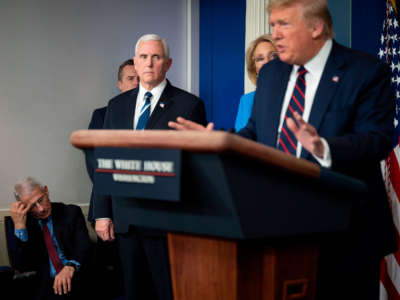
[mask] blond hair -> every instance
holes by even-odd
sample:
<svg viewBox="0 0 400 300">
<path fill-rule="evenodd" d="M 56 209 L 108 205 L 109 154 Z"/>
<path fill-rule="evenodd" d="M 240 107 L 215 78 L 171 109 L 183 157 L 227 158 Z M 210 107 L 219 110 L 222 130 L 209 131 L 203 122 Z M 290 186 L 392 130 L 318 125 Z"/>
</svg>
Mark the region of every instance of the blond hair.
<svg viewBox="0 0 400 300">
<path fill-rule="evenodd" d="M 254 52 L 257 46 L 262 42 L 267 42 L 271 44 L 274 48 L 276 51 L 273 41 L 272 36 L 269 34 L 265 34 L 260 36 L 256 39 L 251 42 L 248 47 L 246 51 L 246 62 L 248 75 L 251 81 L 255 84 L 256 84 L 257 78 L 254 56 Z"/>
<path fill-rule="evenodd" d="M 267 8 L 269 14 L 273 10 L 284 7 L 289 7 L 298 4 L 302 7 L 302 16 L 304 20 L 309 26 L 311 22 L 317 20 L 321 20 L 324 24 L 324 29 L 323 34 L 326 39 L 334 37 L 333 23 L 332 18 L 330 14 L 326 0 L 270 0 L 269 4 Z"/>
</svg>

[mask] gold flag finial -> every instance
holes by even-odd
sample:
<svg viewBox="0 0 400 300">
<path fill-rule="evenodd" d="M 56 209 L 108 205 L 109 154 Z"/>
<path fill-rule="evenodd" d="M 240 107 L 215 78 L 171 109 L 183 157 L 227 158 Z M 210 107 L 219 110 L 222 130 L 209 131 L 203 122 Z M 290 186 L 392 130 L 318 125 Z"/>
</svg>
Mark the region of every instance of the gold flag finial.
<svg viewBox="0 0 400 300">
<path fill-rule="evenodd" d="M 396 5 L 396 1 L 394 0 L 390 0 L 394 9 L 396 14 L 398 13 Z"/>
</svg>

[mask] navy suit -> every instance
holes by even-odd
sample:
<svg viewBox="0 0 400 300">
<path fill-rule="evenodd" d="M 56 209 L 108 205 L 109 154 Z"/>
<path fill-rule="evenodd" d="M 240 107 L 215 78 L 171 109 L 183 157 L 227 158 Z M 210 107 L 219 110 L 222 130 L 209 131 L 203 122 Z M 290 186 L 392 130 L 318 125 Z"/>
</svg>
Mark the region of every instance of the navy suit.
<svg viewBox="0 0 400 300">
<path fill-rule="evenodd" d="M 52 203 L 52 211 L 51 213 L 55 237 L 61 249 L 68 260 L 75 260 L 81 264 L 81 268 L 78 272 L 74 274 L 72 286 L 73 299 L 81 299 L 82 293 L 87 287 L 82 288 L 83 283 L 76 279 L 84 273 L 89 263 L 91 252 L 91 245 L 84 217 L 80 208 L 75 205 L 66 205 L 62 203 Z M 26 227 L 28 234 L 28 241 L 24 242 L 13 236 L 16 248 L 13 258 L 13 264 L 20 272 L 31 271 L 36 271 L 38 279 L 37 291 L 34 294 L 36 299 L 61 299 L 61 296 L 55 296 L 52 287 L 54 281 L 50 277 L 50 270 L 49 259 L 41 228 L 37 220 L 28 215 Z"/>
<path fill-rule="evenodd" d="M 335 287 L 335 282 L 348 280 L 350 288 L 357 289 L 357 285 L 351 277 L 364 273 L 362 264 L 369 265 L 370 261 L 375 271 L 380 258 L 396 250 L 394 228 L 379 164 L 388 154 L 391 148 L 395 107 L 394 94 L 390 80 L 390 69 L 374 57 L 349 49 L 333 42 L 333 46 L 324 69 L 314 100 L 308 122 L 315 127 L 320 136 L 326 139 L 330 148 L 332 160 L 331 169 L 363 180 L 369 188 L 368 198 L 362 206 L 354 212 L 353 223 L 349 233 L 338 238 L 328 237 L 326 245 L 321 248 L 320 266 L 319 271 L 320 289 L 327 293 L 321 292 L 320 299 L 345 299 L 344 294 L 329 293 L 330 283 Z M 259 75 L 252 114 L 247 126 L 238 133 L 243 136 L 273 147 L 277 146 L 279 120 L 287 85 L 293 67 L 278 60 L 274 60 L 262 68 Z M 301 157 L 313 161 L 313 156 L 303 148 Z M 363 289 L 369 285 L 378 285 L 376 276 L 371 282 L 363 281 Z M 365 299 L 358 293 L 355 299 Z M 343 282 L 337 284 L 339 293 Z M 332 282 L 327 283 L 323 278 L 329 278 Z M 374 294 L 368 299 L 376 299 Z"/>
<path fill-rule="evenodd" d="M 124 215 L 126 209 L 120 207 L 119 202 L 111 197 L 96 195 L 94 205 L 94 218 L 108 217 L 112 218 L 119 245 L 122 264 L 124 270 L 126 299 L 172 299 L 172 291 L 170 279 L 168 252 L 165 233 L 155 230 L 140 228 L 134 228 L 130 225 L 131 220 Z M 202 124 L 206 124 L 206 118 L 204 104 L 199 98 L 176 87 L 175 88 L 168 82 L 144 129 L 170 129 L 167 122 L 174 121 L 179 116 Z M 139 87 L 119 95 L 109 101 L 104 123 L 104 129 L 133 129 L 133 123 Z"/>
<path fill-rule="evenodd" d="M 102 129 L 104 124 L 105 115 L 106 113 L 107 108 L 106 106 L 97 109 L 93 111 L 90 123 L 89 124 L 88 129 Z M 94 167 L 96 163 L 95 161 L 93 149 L 85 149 L 85 158 L 87 171 L 90 178 L 93 183 L 94 170 Z M 90 200 L 88 212 L 88 221 L 92 222 L 94 221 L 93 214 L 93 208 L 94 194 L 92 189 Z"/>
</svg>

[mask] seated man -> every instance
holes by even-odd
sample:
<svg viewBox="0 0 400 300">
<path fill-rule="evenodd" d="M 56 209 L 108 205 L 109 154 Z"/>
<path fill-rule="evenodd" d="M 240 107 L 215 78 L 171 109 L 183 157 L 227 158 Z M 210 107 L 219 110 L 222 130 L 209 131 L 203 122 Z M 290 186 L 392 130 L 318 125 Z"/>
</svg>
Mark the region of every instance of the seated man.
<svg viewBox="0 0 400 300">
<path fill-rule="evenodd" d="M 34 293 L 34 299 L 81 299 L 82 291 L 78 290 L 77 286 L 82 283 L 82 275 L 90 257 L 91 245 L 84 217 L 80 208 L 75 205 L 66 205 L 62 203 L 51 203 L 47 186 L 43 186 L 33 178 L 27 177 L 17 182 L 14 188 L 17 201 L 11 204 L 11 215 L 14 225 L 14 237 L 16 248 L 13 258 L 13 265 L 20 271 L 37 271 L 38 284 Z"/>
</svg>

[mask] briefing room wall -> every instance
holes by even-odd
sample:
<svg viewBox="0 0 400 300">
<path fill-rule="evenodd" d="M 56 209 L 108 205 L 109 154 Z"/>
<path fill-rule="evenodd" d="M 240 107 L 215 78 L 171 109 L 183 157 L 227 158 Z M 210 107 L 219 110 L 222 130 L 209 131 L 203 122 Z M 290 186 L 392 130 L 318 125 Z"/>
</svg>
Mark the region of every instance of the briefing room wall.
<svg viewBox="0 0 400 300">
<path fill-rule="evenodd" d="M 145 33 L 157 33 L 165 37 L 171 46 L 171 54 L 174 60 L 168 76 L 172 83 L 183 88 L 187 86 L 186 25 L 187 17 L 186 12 L 188 0 L 149 0 L 145 1 L 135 0 L 72 0 L 68 1 L 54 0 L 32 1 L 28 0 L 2 1 L 0 12 L 0 135 L 1 142 L 0 155 L 0 209 L 7 210 L 13 199 L 12 191 L 13 185 L 18 178 L 28 175 L 36 176 L 49 186 L 51 198 L 55 201 L 63 201 L 69 203 L 88 203 L 90 188 L 89 180 L 85 170 L 83 154 L 69 144 L 69 134 L 78 129 L 87 128 L 93 109 L 105 105 L 106 101 L 118 93 L 116 86 L 116 74 L 119 63 L 133 55 L 133 46 L 138 37 Z"/>
</svg>

